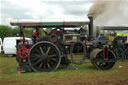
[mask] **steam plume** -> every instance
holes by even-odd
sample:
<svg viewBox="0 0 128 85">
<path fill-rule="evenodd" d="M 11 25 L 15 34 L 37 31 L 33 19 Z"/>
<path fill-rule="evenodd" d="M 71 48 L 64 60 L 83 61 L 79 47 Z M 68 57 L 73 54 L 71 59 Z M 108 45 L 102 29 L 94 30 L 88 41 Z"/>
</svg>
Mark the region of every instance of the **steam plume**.
<svg viewBox="0 0 128 85">
<path fill-rule="evenodd" d="M 128 27 L 128 0 L 94 0 L 94 4 L 93 5 L 90 9 L 88 14 L 89 16 L 93 16 L 94 18 L 95 25 L 103 25 L 101 26 L 105 25 L 118 26 L 122 26 L 127 25 Z"/>
</svg>

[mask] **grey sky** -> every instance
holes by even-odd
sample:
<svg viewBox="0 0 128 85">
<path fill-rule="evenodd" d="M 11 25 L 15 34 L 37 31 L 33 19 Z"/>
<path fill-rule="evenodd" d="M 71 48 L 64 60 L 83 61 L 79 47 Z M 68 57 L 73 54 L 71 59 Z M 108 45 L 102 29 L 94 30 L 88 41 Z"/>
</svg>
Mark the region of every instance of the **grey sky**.
<svg viewBox="0 0 128 85">
<path fill-rule="evenodd" d="M 1 10 L 0 17 L 0 24 L 9 25 L 10 20 L 13 19 L 35 19 L 52 18 L 68 18 L 73 17 L 71 18 L 79 17 L 83 17 L 87 15 L 89 9 L 92 5 L 93 4 L 92 0 L 0 0 L 0 12 Z"/>
</svg>

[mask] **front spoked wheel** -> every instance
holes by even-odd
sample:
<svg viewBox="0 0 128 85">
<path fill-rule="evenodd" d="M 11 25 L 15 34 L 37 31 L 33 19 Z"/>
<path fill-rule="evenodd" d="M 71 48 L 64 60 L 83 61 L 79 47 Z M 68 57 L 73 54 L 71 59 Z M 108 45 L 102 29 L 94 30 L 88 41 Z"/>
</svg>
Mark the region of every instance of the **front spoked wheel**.
<svg viewBox="0 0 128 85">
<path fill-rule="evenodd" d="M 57 46 L 54 44 L 48 41 L 43 41 L 39 42 L 32 46 L 31 51 L 30 49 L 30 54 L 29 63 L 34 71 L 37 72 L 50 72 L 56 70 L 59 66 L 61 61 L 61 57 L 60 52 Z"/>
</svg>

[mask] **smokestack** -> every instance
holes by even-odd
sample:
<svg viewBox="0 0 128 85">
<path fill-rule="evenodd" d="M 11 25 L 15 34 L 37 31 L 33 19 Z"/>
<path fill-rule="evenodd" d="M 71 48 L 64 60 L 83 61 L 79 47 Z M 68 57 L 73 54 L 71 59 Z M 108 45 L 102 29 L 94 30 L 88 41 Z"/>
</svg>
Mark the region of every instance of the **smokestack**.
<svg viewBox="0 0 128 85">
<path fill-rule="evenodd" d="M 89 39 L 90 41 L 93 37 L 93 17 L 92 16 L 88 16 L 89 20 L 90 18 L 89 29 Z"/>
<path fill-rule="evenodd" d="M 100 29 L 99 26 L 96 26 L 96 37 L 98 37 L 100 33 Z"/>
</svg>

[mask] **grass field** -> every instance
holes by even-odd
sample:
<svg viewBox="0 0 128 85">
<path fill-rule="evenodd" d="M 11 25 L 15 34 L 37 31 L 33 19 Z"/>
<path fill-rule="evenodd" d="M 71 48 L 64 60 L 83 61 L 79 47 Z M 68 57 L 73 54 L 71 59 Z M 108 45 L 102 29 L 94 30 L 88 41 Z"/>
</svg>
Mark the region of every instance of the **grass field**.
<svg viewBox="0 0 128 85">
<path fill-rule="evenodd" d="M 17 74 L 17 63 L 14 57 L 12 58 L 6 57 L 6 55 L 1 55 L 0 53 L 0 85 L 128 85 L 128 60 L 124 61 L 125 62 L 118 61 L 114 67 L 114 68 L 108 71 L 103 71 L 97 70 L 88 60 L 85 64 L 81 65 L 72 65 L 78 67 L 78 69 L 76 70 L 67 70 L 63 68 L 60 68 L 55 71 L 55 72 L 37 73 L 33 72 L 29 73 L 23 73 L 20 75 Z M 119 68 L 119 66 L 120 65 L 123 67 Z"/>
</svg>

